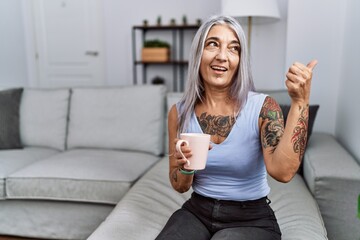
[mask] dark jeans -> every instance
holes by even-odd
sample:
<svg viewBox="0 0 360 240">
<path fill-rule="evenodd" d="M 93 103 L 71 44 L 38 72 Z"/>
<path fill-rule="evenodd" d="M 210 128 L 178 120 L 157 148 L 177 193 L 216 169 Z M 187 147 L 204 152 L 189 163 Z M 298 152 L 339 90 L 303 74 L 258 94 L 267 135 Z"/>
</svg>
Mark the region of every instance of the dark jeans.
<svg viewBox="0 0 360 240">
<path fill-rule="evenodd" d="M 217 240 L 235 239 L 238 240 L 244 239 L 249 240 L 268 240 L 281 239 L 281 233 L 274 213 L 270 206 L 267 197 L 256 200 L 239 202 L 240 201 L 233 201 L 217 200 L 210 198 L 204 197 L 194 192 L 189 200 L 185 202 L 183 206 L 172 215 L 163 229 L 156 239 L 159 240 Z"/>
</svg>

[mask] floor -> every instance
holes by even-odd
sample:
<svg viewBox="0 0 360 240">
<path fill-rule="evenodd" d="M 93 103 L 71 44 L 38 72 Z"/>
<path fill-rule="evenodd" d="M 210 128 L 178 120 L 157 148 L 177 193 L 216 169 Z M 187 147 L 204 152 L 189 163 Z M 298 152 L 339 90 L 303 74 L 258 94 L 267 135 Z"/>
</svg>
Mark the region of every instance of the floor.
<svg viewBox="0 0 360 240">
<path fill-rule="evenodd" d="M 26 238 L 14 237 L 4 236 L 0 236 L 0 240 L 38 240 L 40 239 Z"/>
</svg>

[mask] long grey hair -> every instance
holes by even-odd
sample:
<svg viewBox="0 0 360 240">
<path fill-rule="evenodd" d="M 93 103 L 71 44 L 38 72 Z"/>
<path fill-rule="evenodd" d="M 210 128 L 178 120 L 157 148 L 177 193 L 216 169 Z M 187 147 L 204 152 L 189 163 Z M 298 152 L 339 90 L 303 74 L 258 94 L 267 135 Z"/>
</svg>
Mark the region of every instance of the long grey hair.
<svg viewBox="0 0 360 240">
<path fill-rule="evenodd" d="M 203 101 L 204 95 L 204 88 L 200 73 L 200 65 L 206 38 L 212 26 L 216 25 L 227 24 L 232 29 L 233 29 L 240 43 L 241 48 L 240 53 L 240 59 L 237 73 L 234 76 L 229 92 L 229 97 L 237 102 L 238 114 L 246 103 L 249 90 L 250 91 L 254 91 L 255 89 L 252 77 L 246 41 L 243 29 L 237 21 L 233 17 L 218 15 L 220 16 L 213 16 L 201 25 L 194 38 L 191 47 L 189 58 L 189 66 L 186 87 L 184 94 L 180 102 L 180 106 L 178 114 L 179 132 L 185 132 L 196 104 L 199 101 Z"/>
</svg>

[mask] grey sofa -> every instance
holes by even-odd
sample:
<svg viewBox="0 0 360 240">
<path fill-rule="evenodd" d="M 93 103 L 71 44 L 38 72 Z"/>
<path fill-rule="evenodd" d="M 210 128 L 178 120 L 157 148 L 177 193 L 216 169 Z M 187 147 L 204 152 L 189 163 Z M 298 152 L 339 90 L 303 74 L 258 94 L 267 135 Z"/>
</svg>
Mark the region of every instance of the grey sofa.
<svg viewBox="0 0 360 240">
<path fill-rule="evenodd" d="M 165 88 L 160 86 L 143 86 L 139 87 L 51 89 L 24 89 L 20 105 L 20 133 L 23 149 L 8 149 L 0 151 L 0 235 L 12 235 L 50 239 L 86 239 L 109 214 L 135 182 L 160 159 L 163 152 L 164 118 Z"/>
<path fill-rule="evenodd" d="M 166 222 L 169 217 L 189 196 L 190 192 L 179 194 L 171 188 L 168 178 L 168 161 L 166 155 L 166 113 L 171 105 L 179 99 L 179 94 L 167 93 L 163 86 L 130 86 L 132 87 L 55 89 L 53 90 L 25 89 L 22 96 L 20 110 L 20 133 L 24 149 L 0 150 L 0 235 L 12 235 L 50 239 L 78 239 L 101 240 L 124 239 L 128 240 L 145 239 L 154 239 Z M 269 197 L 283 233 L 283 239 L 328 239 L 326 226 L 332 227 L 333 213 L 322 215 L 328 211 L 326 203 L 322 202 L 322 173 L 318 171 L 317 159 L 328 154 L 327 146 L 335 151 L 341 149 L 334 161 L 343 155 L 350 157 L 331 135 L 313 133 L 304 161 L 304 178 L 298 173 L 290 183 L 284 184 L 277 182 L 270 178 L 271 193 Z M 289 101 L 285 91 L 269 93 L 280 102 Z M 335 224 L 348 217 L 349 211 L 337 215 Z M 357 229 L 352 225 L 346 229 L 357 235 Z M 354 194 L 359 189 L 352 185 Z M 357 239 L 340 237 L 335 239 Z M 330 221 L 324 225 L 323 219 Z"/>
</svg>

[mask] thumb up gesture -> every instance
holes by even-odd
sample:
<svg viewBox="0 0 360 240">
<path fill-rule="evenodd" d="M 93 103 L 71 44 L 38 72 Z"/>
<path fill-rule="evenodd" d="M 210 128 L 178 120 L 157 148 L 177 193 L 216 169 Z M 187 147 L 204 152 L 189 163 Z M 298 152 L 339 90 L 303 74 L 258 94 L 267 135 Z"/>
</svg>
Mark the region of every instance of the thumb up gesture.
<svg viewBox="0 0 360 240">
<path fill-rule="evenodd" d="M 309 104 L 311 82 L 313 70 L 317 64 L 317 60 L 312 60 L 305 66 L 304 64 L 297 62 L 293 63 L 289 69 L 286 75 L 286 79 L 285 83 L 288 90 L 289 95 L 293 102 L 304 103 Z"/>
</svg>

